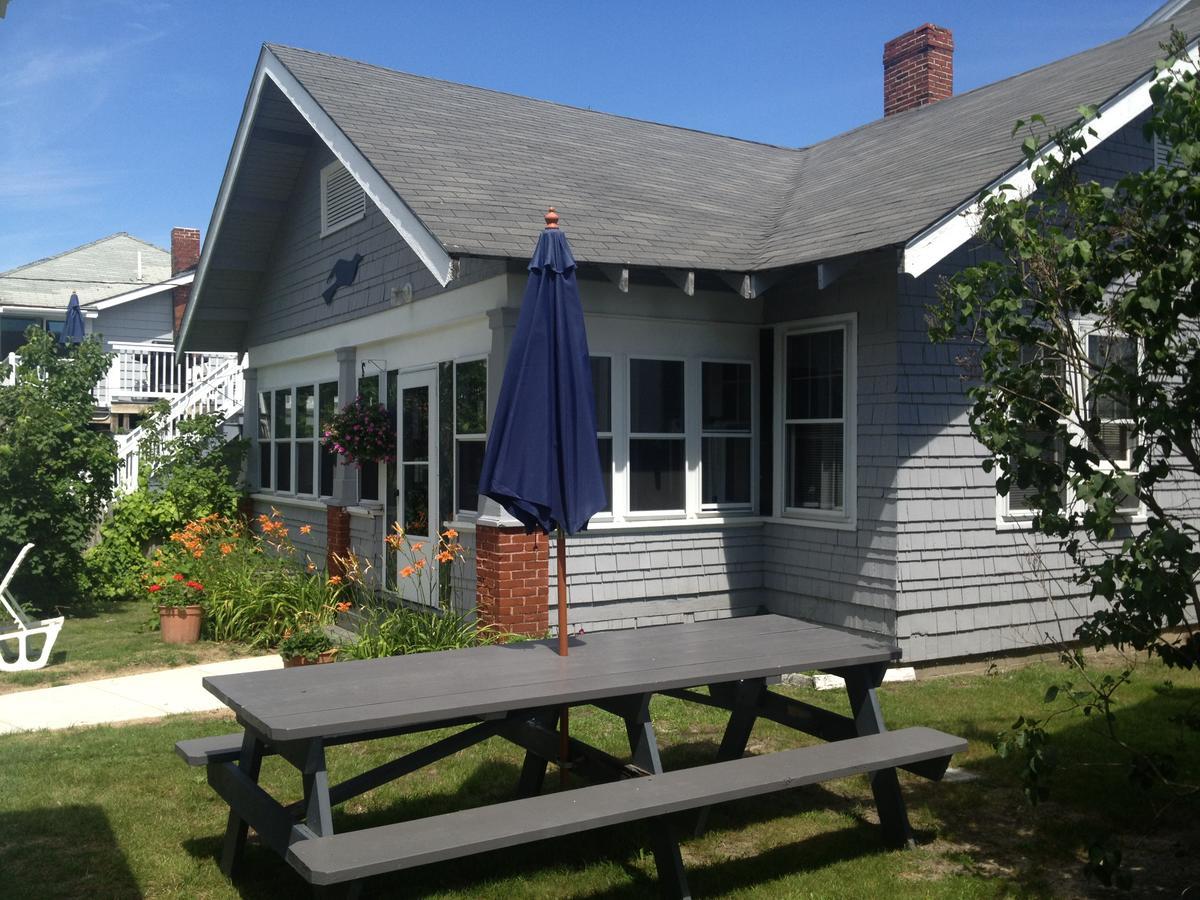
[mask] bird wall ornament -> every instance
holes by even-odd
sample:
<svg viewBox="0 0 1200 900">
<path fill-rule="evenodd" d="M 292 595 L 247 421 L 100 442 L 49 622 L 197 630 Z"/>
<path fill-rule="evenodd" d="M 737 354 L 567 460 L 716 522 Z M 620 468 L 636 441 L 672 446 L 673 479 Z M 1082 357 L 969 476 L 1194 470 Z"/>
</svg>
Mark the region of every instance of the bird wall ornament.
<svg viewBox="0 0 1200 900">
<path fill-rule="evenodd" d="M 327 305 L 332 303 L 335 295 L 339 288 L 353 284 L 357 276 L 359 265 L 364 257 L 356 253 L 351 259 L 340 259 L 335 263 L 331 272 L 326 281 L 332 283 L 323 291 L 322 295 Z"/>
</svg>

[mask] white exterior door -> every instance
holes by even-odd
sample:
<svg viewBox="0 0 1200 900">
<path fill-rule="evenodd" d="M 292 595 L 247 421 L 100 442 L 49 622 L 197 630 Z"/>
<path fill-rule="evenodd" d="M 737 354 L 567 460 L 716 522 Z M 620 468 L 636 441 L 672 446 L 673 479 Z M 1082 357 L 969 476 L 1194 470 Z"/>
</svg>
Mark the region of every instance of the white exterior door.
<svg viewBox="0 0 1200 900">
<path fill-rule="evenodd" d="M 437 374 L 435 368 L 399 375 L 397 390 L 398 455 L 396 468 L 397 510 L 398 521 L 404 530 L 405 542 L 395 554 L 397 592 L 408 601 L 437 605 L 437 566 L 434 559 L 437 547 L 439 516 L 437 506 L 438 493 L 437 414 Z"/>
</svg>

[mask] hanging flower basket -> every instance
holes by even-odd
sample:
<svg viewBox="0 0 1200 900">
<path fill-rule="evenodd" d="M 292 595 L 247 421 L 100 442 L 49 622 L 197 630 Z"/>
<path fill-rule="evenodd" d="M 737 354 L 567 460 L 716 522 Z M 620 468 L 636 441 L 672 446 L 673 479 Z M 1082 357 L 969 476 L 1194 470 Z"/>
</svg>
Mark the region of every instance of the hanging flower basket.
<svg viewBox="0 0 1200 900">
<path fill-rule="evenodd" d="M 322 436 L 323 444 L 330 447 L 337 453 L 358 466 L 370 463 L 393 462 L 396 457 L 396 423 L 385 406 L 368 402 L 359 396 L 335 415 Z"/>
</svg>

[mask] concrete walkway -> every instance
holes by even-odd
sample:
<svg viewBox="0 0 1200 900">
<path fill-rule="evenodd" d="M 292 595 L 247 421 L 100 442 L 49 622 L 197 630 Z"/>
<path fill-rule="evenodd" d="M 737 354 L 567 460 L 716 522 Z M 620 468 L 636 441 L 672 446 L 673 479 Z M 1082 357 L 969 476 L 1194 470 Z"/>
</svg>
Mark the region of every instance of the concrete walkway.
<svg viewBox="0 0 1200 900">
<path fill-rule="evenodd" d="M 282 668 L 282 659 L 277 655 L 231 660 L 0 695 L 0 734 L 45 729 L 56 729 L 155 718 L 171 714 L 225 709 L 219 700 L 202 687 L 201 680 L 204 676 Z"/>
</svg>

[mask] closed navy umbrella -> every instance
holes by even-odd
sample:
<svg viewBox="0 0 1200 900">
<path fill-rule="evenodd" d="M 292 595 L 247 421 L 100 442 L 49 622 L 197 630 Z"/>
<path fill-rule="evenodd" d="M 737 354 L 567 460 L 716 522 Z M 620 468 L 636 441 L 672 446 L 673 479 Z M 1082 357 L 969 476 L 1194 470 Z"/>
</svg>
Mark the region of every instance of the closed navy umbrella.
<svg viewBox="0 0 1200 900">
<path fill-rule="evenodd" d="M 85 326 L 79 300 L 76 293 L 72 293 L 67 309 L 63 331 L 60 336 L 61 343 L 65 345 L 81 343 L 85 338 Z"/>
<path fill-rule="evenodd" d="M 598 449 L 590 361 L 583 315 L 575 274 L 575 263 L 568 241 L 558 226 L 558 216 L 552 207 L 528 268 L 530 272 L 486 448 L 479 489 L 524 524 L 528 532 L 558 533 L 559 579 L 559 654 L 566 655 L 565 535 L 584 530 L 592 515 L 608 506 Z"/>
<path fill-rule="evenodd" d="M 552 206 L 529 266 L 529 276 L 485 452 L 479 492 L 497 501 L 530 531 L 556 532 L 559 654 L 568 655 L 565 535 L 584 530 L 593 514 L 608 506 L 598 449 L 591 369 L 584 319 L 575 276 L 575 261 L 565 235 L 558 228 L 558 216 Z M 564 762 L 567 758 L 567 709 L 560 712 Z"/>
</svg>

